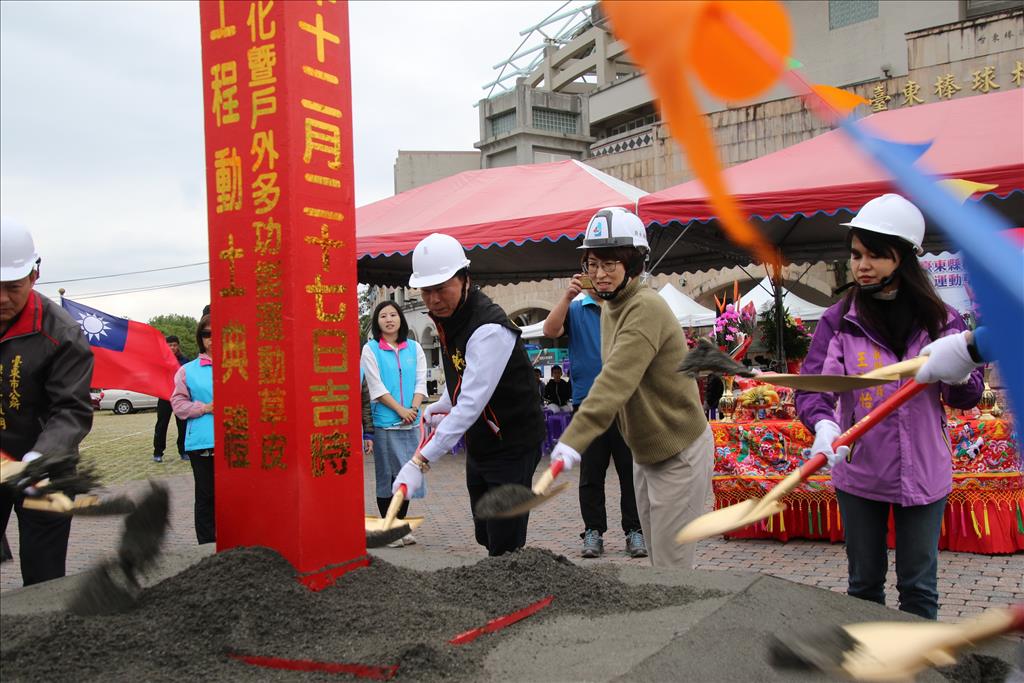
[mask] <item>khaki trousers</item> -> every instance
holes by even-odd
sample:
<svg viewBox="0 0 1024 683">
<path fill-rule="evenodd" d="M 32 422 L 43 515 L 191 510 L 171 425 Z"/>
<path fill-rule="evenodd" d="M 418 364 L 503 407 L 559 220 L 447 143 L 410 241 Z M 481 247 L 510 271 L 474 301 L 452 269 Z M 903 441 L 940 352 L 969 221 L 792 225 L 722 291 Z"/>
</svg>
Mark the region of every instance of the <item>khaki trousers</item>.
<svg viewBox="0 0 1024 683">
<path fill-rule="evenodd" d="M 693 568 L 695 560 L 695 544 L 679 545 L 675 541 L 676 534 L 688 523 L 705 512 L 705 508 L 711 489 L 714 441 L 710 425 L 705 432 L 684 450 L 661 462 L 651 465 L 633 464 L 633 471 L 637 507 L 652 566 Z"/>
</svg>

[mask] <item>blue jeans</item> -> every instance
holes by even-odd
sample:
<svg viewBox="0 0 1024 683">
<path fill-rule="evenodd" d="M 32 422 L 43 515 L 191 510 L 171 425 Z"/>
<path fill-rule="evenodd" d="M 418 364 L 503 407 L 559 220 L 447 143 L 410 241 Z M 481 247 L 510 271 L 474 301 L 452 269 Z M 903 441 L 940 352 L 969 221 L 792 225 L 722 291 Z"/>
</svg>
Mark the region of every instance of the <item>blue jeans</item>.
<svg viewBox="0 0 1024 683">
<path fill-rule="evenodd" d="M 845 533 L 848 564 L 848 595 L 885 605 L 885 585 L 888 563 L 886 537 L 890 507 L 893 511 L 895 531 L 895 560 L 900 609 L 931 620 L 937 619 L 938 607 L 937 577 L 938 549 L 942 518 L 946 505 L 946 498 L 922 506 L 906 506 L 871 500 L 841 491 L 837 489 L 836 493 Z"/>
</svg>

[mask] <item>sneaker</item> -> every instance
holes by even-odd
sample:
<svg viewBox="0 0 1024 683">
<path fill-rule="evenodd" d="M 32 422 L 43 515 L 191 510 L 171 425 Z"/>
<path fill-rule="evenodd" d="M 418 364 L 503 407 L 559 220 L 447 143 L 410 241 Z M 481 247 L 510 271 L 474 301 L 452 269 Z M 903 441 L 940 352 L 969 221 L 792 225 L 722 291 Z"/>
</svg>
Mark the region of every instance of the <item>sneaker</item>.
<svg viewBox="0 0 1024 683">
<path fill-rule="evenodd" d="M 626 545 L 627 553 L 633 558 L 643 558 L 648 556 L 648 552 L 646 546 L 643 534 L 641 530 L 635 530 L 630 532 L 626 536 Z"/>
<path fill-rule="evenodd" d="M 182 454 L 179 459 L 183 462 L 189 462 L 190 460 L 189 456 L 186 454 Z"/>
<path fill-rule="evenodd" d="M 387 547 L 392 548 L 403 548 L 401 547 L 412 545 L 417 543 L 416 538 L 410 533 L 401 538 L 396 540 L 391 543 L 387 544 Z"/>
<path fill-rule="evenodd" d="M 587 529 L 584 534 L 582 556 L 584 558 L 596 558 L 603 554 L 603 540 L 601 534 L 597 530 L 591 529 Z"/>
<path fill-rule="evenodd" d="M 153 459 L 154 463 L 162 463 L 163 461 L 163 456 L 159 454 L 154 454 Z"/>
</svg>

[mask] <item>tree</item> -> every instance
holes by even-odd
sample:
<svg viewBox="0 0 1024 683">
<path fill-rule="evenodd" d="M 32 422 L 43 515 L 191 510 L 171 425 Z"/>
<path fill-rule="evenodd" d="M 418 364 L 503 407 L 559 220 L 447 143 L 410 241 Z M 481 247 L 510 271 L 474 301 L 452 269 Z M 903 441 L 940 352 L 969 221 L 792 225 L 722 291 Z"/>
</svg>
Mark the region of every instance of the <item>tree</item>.
<svg viewBox="0 0 1024 683">
<path fill-rule="evenodd" d="M 361 344 L 367 339 L 370 333 L 370 318 L 372 313 L 371 296 L 371 289 L 367 286 L 360 286 L 358 293 L 359 327 Z"/>
<path fill-rule="evenodd" d="M 162 332 L 165 336 L 174 335 L 179 338 L 180 352 L 189 358 L 195 358 L 198 353 L 195 337 L 198 323 L 196 319 L 190 316 L 178 314 L 169 314 L 152 317 L 147 323 Z"/>
</svg>

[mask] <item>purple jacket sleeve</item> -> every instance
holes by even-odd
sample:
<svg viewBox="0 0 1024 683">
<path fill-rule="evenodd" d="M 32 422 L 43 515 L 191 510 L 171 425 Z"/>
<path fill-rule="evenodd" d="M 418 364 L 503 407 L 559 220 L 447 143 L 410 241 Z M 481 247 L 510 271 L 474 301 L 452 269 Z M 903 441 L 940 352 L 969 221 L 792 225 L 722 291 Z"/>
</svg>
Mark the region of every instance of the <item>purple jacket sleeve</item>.
<svg viewBox="0 0 1024 683">
<path fill-rule="evenodd" d="M 837 398 L 834 393 L 797 390 L 793 394 L 798 417 L 805 426 L 813 432 L 815 424 L 821 420 L 836 421 L 835 410 Z M 832 314 L 834 310 L 830 309 L 819 321 L 806 356 L 801 367 L 801 374 L 821 374 L 837 331 L 836 319 Z"/>
<path fill-rule="evenodd" d="M 971 374 L 967 382 L 960 385 L 953 385 L 941 384 L 940 388 L 942 399 L 949 407 L 960 409 L 968 409 L 974 407 L 978 402 L 984 389 L 984 378 L 983 367 L 978 367 Z M 942 336 L 960 333 L 965 330 L 966 326 L 958 312 L 951 310 L 947 326 Z"/>
</svg>

